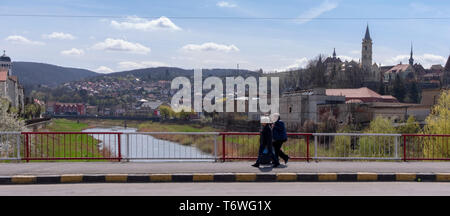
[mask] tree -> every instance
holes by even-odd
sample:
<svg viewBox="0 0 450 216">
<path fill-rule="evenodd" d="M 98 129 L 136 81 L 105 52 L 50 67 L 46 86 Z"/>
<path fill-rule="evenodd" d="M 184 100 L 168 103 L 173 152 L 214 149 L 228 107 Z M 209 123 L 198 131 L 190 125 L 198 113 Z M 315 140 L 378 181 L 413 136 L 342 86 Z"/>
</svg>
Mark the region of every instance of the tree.
<svg viewBox="0 0 450 216">
<path fill-rule="evenodd" d="M 386 156 L 386 153 L 390 153 L 394 152 L 394 147 L 393 143 L 395 142 L 396 137 L 372 136 L 362 136 L 359 140 L 358 145 L 359 151 L 364 153 L 366 155 L 382 157 L 382 156 Z M 363 133 L 380 133 L 391 134 L 397 132 L 391 121 L 389 119 L 379 116 L 371 121 L 369 127 Z"/>
<path fill-rule="evenodd" d="M 404 83 L 398 73 L 394 82 L 393 89 L 393 96 L 397 98 L 400 102 L 403 102 L 405 98 L 406 92 L 405 88 Z"/>
<path fill-rule="evenodd" d="M 19 119 L 18 118 L 17 114 L 12 112 L 8 112 L 9 107 L 9 103 L 6 99 L 0 98 L 0 131 L 22 131 L 24 128 L 24 121 Z"/>
<path fill-rule="evenodd" d="M 450 134 L 450 90 L 444 90 L 441 94 L 436 105 L 432 109 L 431 113 L 425 120 L 426 124 L 423 131 L 424 134 Z M 446 158 L 450 157 L 450 148 L 448 145 L 448 138 L 425 137 L 423 145 L 423 153 L 425 157 Z"/>
<path fill-rule="evenodd" d="M 416 82 L 414 81 L 408 85 L 408 102 L 414 103 L 418 103 L 419 101 L 419 90 Z"/>
<path fill-rule="evenodd" d="M 418 123 L 415 119 L 414 116 L 409 116 L 406 123 L 398 128 L 398 132 L 402 134 L 415 134 L 419 132 L 420 130 L 419 124 Z"/>
</svg>

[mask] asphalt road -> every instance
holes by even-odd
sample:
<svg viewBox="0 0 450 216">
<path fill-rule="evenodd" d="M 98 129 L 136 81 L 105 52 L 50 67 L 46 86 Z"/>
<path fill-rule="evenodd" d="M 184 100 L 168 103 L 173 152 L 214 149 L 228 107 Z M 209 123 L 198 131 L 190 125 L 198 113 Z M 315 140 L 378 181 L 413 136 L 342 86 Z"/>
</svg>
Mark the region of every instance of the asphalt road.
<svg viewBox="0 0 450 216">
<path fill-rule="evenodd" d="M 375 196 L 402 196 L 406 195 L 411 196 L 425 195 L 450 196 L 450 183 L 414 182 L 359 182 L 353 183 L 333 182 L 331 183 L 145 183 L 117 184 L 113 183 L 99 184 L 69 184 L 47 185 L 0 185 L 0 196 L 100 196 L 108 196 L 112 195 L 119 196 L 225 196 L 330 196 L 368 195 Z"/>
<path fill-rule="evenodd" d="M 244 162 L 227 162 L 223 163 L 203 162 L 161 162 L 145 163 L 91 162 L 42 162 L 20 163 L 0 163 L 0 176 L 25 175 L 48 175 L 71 174 L 140 174 L 163 173 L 175 174 L 176 173 L 259 173 L 263 172 L 272 173 L 282 172 L 303 173 L 324 173 L 328 172 L 339 173 L 373 172 L 378 173 L 397 173 L 401 172 L 408 173 L 446 173 L 450 171 L 450 163 L 446 162 L 322 162 L 289 162 L 287 166 L 283 165 L 278 168 L 273 169 L 269 167 L 265 168 L 255 168 L 250 166 L 254 161 L 248 161 Z"/>
</svg>

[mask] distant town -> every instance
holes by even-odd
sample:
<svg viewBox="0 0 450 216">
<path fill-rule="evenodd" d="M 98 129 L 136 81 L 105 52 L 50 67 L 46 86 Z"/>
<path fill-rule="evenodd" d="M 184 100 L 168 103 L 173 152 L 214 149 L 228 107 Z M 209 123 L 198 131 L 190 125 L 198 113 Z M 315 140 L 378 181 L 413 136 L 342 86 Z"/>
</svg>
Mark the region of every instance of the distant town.
<svg viewBox="0 0 450 216">
<path fill-rule="evenodd" d="M 229 76 L 280 76 L 280 113 L 287 125 L 288 131 L 316 131 L 320 124 L 330 125 L 330 118 L 336 125 L 367 125 L 377 116 L 385 117 L 400 125 L 412 116 L 421 125 L 425 124 L 425 118 L 430 114 L 432 106 L 436 104 L 441 91 L 448 89 L 450 74 L 450 55 L 445 65 L 436 64 L 426 69 L 414 59 L 413 43 L 410 48 L 410 57 L 407 63 L 400 62 L 395 65 L 380 65 L 373 62 L 372 41 L 368 24 L 361 42 L 361 57 L 358 62 L 339 59 L 336 48 L 329 56 L 319 55 L 308 63 L 307 67 L 272 73 L 265 73 L 261 70 L 252 72 L 244 70 L 232 69 L 213 74 L 222 78 Z M 191 79 L 194 71 L 168 67 L 117 73 L 109 75 L 95 76 L 68 82 L 52 87 L 43 84 L 28 90 L 20 83 L 21 78 L 15 75 L 11 58 L 4 52 L 0 59 L 0 96 L 9 99 L 12 109 L 25 119 L 31 119 L 43 117 L 106 117 L 128 119 L 179 120 L 192 120 L 220 125 L 226 128 L 235 121 L 250 125 L 254 125 L 264 113 L 237 112 L 233 113 L 174 113 L 170 107 L 170 100 L 177 89 L 170 89 L 171 79 L 177 76 L 186 76 Z"/>
</svg>

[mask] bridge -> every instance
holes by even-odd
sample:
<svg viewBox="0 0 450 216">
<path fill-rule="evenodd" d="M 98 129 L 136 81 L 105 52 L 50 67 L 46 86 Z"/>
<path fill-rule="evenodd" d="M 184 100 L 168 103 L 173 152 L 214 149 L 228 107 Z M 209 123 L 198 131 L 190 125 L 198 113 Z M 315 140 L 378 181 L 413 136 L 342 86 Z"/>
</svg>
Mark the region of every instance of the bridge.
<svg viewBox="0 0 450 216">
<path fill-rule="evenodd" d="M 250 132 L 118 132 L 0 132 L 0 160 L 7 161 L 100 161 L 139 162 L 162 161 L 211 161 L 218 162 L 248 160 L 256 160 L 259 146 L 259 133 Z M 449 135 L 443 134 L 375 134 L 353 133 L 288 133 L 288 140 L 283 146 L 283 150 L 289 155 L 293 161 L 320 161 L 329 160 L 388 161 L 450 161 Z"/>
</svg>

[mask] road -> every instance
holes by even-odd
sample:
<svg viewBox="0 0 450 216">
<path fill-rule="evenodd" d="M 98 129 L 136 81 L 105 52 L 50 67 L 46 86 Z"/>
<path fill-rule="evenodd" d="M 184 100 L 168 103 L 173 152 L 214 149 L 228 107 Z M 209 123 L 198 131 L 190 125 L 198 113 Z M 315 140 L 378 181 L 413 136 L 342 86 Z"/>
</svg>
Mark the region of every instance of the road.
<svg viewBox="0 0 450 216">
<path fill-rule="evenodd" d="M 388 196 L 398 196 L 405 195 L 412 196 L 427 195 L 450 196 L 450 183 L 414 182 L 359 182 L 353 183 L 333 182 L 331 183 L 135 183 L 121 184 L 111 183 L 89 184 L 69 184 L 47 185 L 0 185 L 0 196 L 100 196 L 98 195 L 107 196 L 113 195 L 118 196 L 220 196 L 311 196 L 342 196 L 357 195 Z"/>
</svg>

